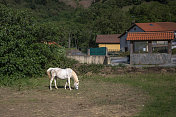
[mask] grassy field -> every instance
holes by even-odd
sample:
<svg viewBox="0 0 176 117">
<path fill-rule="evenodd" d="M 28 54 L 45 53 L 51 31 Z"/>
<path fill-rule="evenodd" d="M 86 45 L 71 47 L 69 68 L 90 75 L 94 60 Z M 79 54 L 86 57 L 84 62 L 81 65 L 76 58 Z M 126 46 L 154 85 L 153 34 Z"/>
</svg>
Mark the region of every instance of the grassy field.
<svg viewBox="0 0 176 117">
<path fill-rule="evenodd" d="M 124 116 L 147 117 L 175 117 L 176 113 L 176 74 L 167 73 L 163 74 L 143 74 L 131 73 L 133 74 L 110 75 L 102 76 L 98 75 L 84 76 L 79 76 L 80 84 L 80 88 L 78 92 L 74 90 L 70 92 L 69 90 L 65 91 L 63 88 L 65 81 L 61 81 L 58 83 L 59 87 L 59 90 L 48 91 L 49 80 L 46 77 L 42 78 L 23 79 L 19 81 L 14 82 L 10 89 L 7 87 L 2 86 L 0 92 L 2 94 L 4 94 L 0 96 L 0 102 L 3 102 L 3 104 L 7 104 L 6 107 L 10 106 L 8 102 L 4 102 L 5 99 L 7 101 L 8 98 L 3 98 L 3 95 L 8 97 L 6 93 L 10 94 L 15 90 L 14 96 L 10 97 L 10 104 L 14 104 L 17 105 L 21 102 L 26 104 L 26 108 L 33 108 L 27 104 L 35 103 L 33 104 L 39 103 L 43 100 L 47 101 L 44 97 L 50 97 L 50 95 L 58 96 L 58 97 L 62 95 L 72 100 L 76 96 L 79 101 L 77 108 L 81 109 L 73 115 L 77 116 L 78 113 L 82 113 L 82 117 L 88 113 L 93 117 L 96 113 L 98 117 L 99 116 Z M 27 94 L 25 98 L 20 96 L 21 95 L 16 95 L 19 91 Z M 20 101 L 13 97 L 24 98 Z M 4 112 L 0 109 L 0 114 L 2 117 Z M 43 109 L 44 107 L 49 110 L 47 106 L 43 105 Z M 37 114 L 44 116 L 41 112 Z M 53 102 L 57 101 L 59 100 L 52 100 Z M 65 99 L 63 99 L 63 102 L 67 100 Z M 121 111 L 118 110 L 120 106 Z M 48 100 L 51 104 L 52 101 Z M 94 109 L 97 112 L 93 112 Z M 7 91 L 2 91 L 5 89 Z M 77 103 L 73 101 L 72 103 Z M 71 111 L 72 115 L 74 113 Z M 127 114 L 122 114 L 125 112 Z M 47 115 L 48 117 L 51 113 Z M 43 97 L 39 96 L 44 95 Z M 103 108 L 104 114 L 102 111 Z M 32 95 L 35 94 L 35 96 Z M 30 97 L 30 99 L 27 98 Z M 47 111 L 52 112 L 53 111 Z"/>
<path fill-rule="evenodd" d="M 104 78 L 101 80 L 108 82 L 118 83 L 122 83 L 130 85 L 138 88 L 143 90 L 143 91 L 147 92 L 151 99 L 140 113 L 138 117 L 174 117 L 176 114 L 176 74 L 171 74 L 167 73 L 169 74 L 131 74 L 116 76 L 113 78 Z"/>
</svg>

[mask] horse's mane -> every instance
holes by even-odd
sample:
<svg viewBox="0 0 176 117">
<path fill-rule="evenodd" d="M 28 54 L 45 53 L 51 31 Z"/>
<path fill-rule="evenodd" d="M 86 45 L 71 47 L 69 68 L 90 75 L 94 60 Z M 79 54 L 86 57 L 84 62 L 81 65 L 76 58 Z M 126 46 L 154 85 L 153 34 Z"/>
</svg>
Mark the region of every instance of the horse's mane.
<svg viewBox="0 0 176 117">
<path fill-rule="evenodd" d="M 73 77 L 75 82 L 79 82 L 77 74 L 72 70 L 72 77 Z"/>
<path fill-rule="evenodd" d="M 72 68 L 66 68 L 71 71 L 71 76 L 75 82 L 79 82 L 78 77 L 74 70 L 70 69 Z"/>
</svg>

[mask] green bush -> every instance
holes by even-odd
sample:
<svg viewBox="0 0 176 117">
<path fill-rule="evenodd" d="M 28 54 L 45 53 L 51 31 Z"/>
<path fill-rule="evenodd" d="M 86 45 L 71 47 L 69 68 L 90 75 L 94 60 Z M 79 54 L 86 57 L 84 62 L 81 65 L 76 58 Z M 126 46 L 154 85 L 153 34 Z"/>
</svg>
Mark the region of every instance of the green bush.
<svg viewBox="0 0 176 117">
<path fill-rule="evenodd" d="M 86 64 L 82 64 L 84 65 L 79 66 L 78 71 L 83 74 L 85 74 L 89 72 L 96 73 L 102 72 L 100 71 L 102 70 L 104 66 L 100 64 L 88 64 L 90 65 Z"/>
<path fill-rule="evenodd" d="M 48 67 L 65 67 L 70 66 L 75 62 L 68 62 L 71 60 L 66 59 L 65 54 L 65 50 L 64 48 L 57 45 L 49 45 L 44 42 L 53 41 L 57 41 L 57 30 L 49 25 L 43 24 L 39 24 L 30 16 L 30 12 L 11 9 L 6 7 L 2 5 L 0 5 L 0 59 L 0 72 L 1 76 L 0 81 L 4 82 L 6 85 L 11 84 L 11 81 L 21 78 L 26 77 L 31 77 L 37 75 L 43 75 Z"/>
</svg>

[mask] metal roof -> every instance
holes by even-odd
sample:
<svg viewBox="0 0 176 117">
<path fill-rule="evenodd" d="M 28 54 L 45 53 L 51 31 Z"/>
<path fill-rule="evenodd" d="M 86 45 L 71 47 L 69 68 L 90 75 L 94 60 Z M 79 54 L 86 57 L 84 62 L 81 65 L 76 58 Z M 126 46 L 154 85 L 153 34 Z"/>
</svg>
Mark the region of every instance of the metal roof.
<svg viewBox="0 0 176 117">
<path fill-rule="evenodd" d="M 176 23 L 172 22 L 156 22 L 154 23 L 135 23 L 136 25 L 146 32 L 157 32 L 160 31 L 158 32 L 163 31 L 176 31 Z"/>
</svg>

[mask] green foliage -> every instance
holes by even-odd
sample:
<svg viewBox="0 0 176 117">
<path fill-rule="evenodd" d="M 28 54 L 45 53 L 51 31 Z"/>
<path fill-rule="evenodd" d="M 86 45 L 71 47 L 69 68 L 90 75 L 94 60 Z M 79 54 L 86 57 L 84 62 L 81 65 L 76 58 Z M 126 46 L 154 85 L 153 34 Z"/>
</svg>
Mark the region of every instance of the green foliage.
<svg viewBox="0 0 176 117">
<path fill-rule="evenodd" d="M 114 6 L 115 5 L 120 8 L 122 8 L 122 7 L 134 4 L 136 5 L 141 4 L 142 1 L 140 0 L 106 0 L 105 3 L 112 6 L 113 5 Z"/>
<path fill-rule="evenodd" d="M 66 67 L 72 65 L 70 64 L 68 59 L 65 59 L 65 50 L 63 47 L 59 47 L 56 45 L 51 45 L 45 44 L 46 42 L 51 41 L 58 41 L 57 39 L 59 35 L 58 33 L 57 35 L 57 29 L 53 28 L 49 25 L 45 24 L 38 24 L 30 15 L 28 11 L 23 11 L 11 9 L 6 7 L 2 5 L 0 5 L 0 58 L 0 74 L 2 75 L 1 80 L 2 80 L 7 83 L 11 84 L 12 78 L 18 79 L 18 78 L 35 76 L 36 75 L 43 75 L 48 67 Z"/>
<path fill-rule="evenodd" d="M 77 38 L 79 39 L 78 44 L 79 48 L 87 47 L 88 48 L 97 46 L 95 42 L 96 36 L 98 34 L 114 34 L 121 33 L 130 26 L 130 18 L 120 9 L 115 5 L 111 5 L 111 6 L 105 3 L 101 4 L 99 3 L 95 3 L 97 4 L 93 4 L 89 9 L 83 9 L 85 10 L 79 9 L 78 9 L 75 17 L 77 17 L 71 22 L 76 22 L 77 26 L 76 29 L 81 29 L 80 31 L 76 31 L 78 32 L 78 36 Z M 80 10 L 82 11 L 79 11 Z"/>
<path fill-rule="evenodd" d="M 158 3 L 159 2 L 152 2 L 149 4 L 143 4 L 139 6 L 134 6 L 131 10 L 130 8 L 129 12 L 133 18 L 134 18 L 136 22 L 163 22 L 172 21 L 174 22 L 176 18 L 174 12 L 172 11 L 176 8 L 172 7 L 174 6 L 170 4 L 167 5 Z"/>
<path fill-rule="evenodd" d="M 79 65 L 78 71 L 83 74 L 85 74 L 89 72 L 96 73 L 102 72 L 100 71 L 102 70 L 104 66 L 99 64 L 91 64 L 89 65 L 85 64 L 80 66 Z"/>
<path fill-rule="evenodd" d="M 32 16 L 35 16 L 37 20 L 40 25 L 42 24 L 45 28 L 47 33 L 44 33 L 37 31 L 38 35 L 40 35 L 40 40 L 43 40 L 43 38 L 53 38 L 50 29 L 55 28 L 53 29 L 58 29 L 53 32 L 58 34 L 56 40 L 60 43 L 58 44 L 68 48 L 68 42 L 69 37 L 71 40 L 71 47 L 78 48 L 85 52 L 86 52 L 87 48 L 96 47 L 98 46 L 95 42 L 96 36 L 98 34 L 113 34 L 122 33 L 131 26 L 131 22 L 153 22 L 176 21 L 176 6 L 175 8 L 176 2 L 173 0 L 96 0 L 89 8 L 85 9 L 81 7 L 78 7 L 74 9 L 57 0 L 16 0 L 15 4 L 13 1 L 6 1 L 7 6 L 18 8 L 27 8 L 31 11 Z M 37 24 L 36 30 L 41 30 Z M 72 2 L 77 2 L 78 5 L 78 1 L 73 0 Z M 48 35 L 51 37 L 44 37 Z"/>
<path fill-rule="evenodd" d="M 107 4 L 94 4 L 90 9 L 86 10 L 80 14 L 82 16 L 77 20 L 84 24 L 87 24 L 91 26 L 93 26 L 89 28 L 94 32 L 102 34 L 107 34 L 122 33 L 123 30 L 129 26 L 129 23 L 128 23 L 130 19 L 129 20 L 127 15 L 115 5 L 108 6 L 110 5 Z"/>
</svg>

